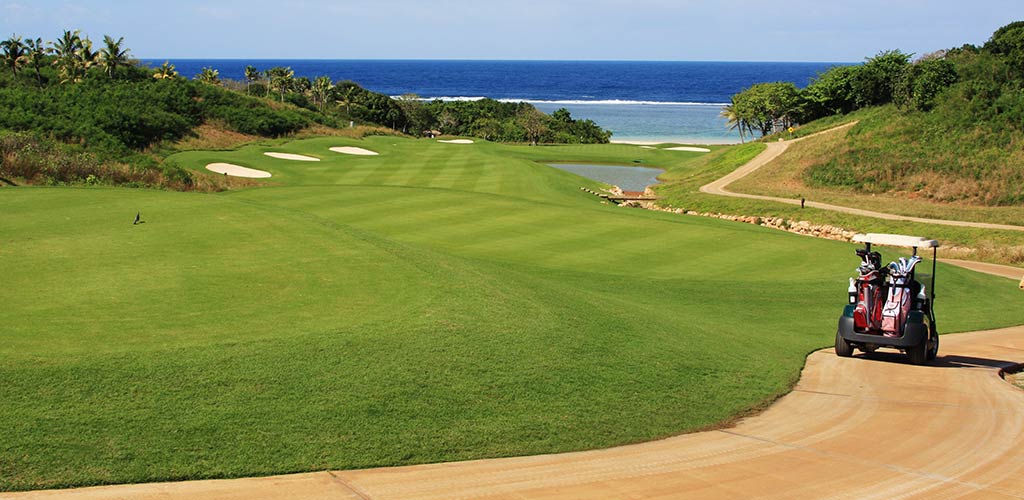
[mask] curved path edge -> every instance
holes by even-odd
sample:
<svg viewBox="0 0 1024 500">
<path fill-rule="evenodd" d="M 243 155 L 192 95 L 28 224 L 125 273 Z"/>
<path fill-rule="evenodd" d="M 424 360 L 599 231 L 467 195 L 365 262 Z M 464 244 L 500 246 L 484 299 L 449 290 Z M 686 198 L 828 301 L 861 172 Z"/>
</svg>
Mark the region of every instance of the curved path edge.
<svg viewBox="0 0 1024 500">
<path fill-rule="evenodd" d="M 773 196 L 739 193 L 727 190 L 727 186 L 766 165 L 786 151 L 789 145 L 819 135 L 839 131 L 853 126 L 859 122 L 855 121 L 800 138 L 787 141 L 766 143 L 766 149 L 747 163 L 728 174 L 712 182 L 700 187 L 700 192 L 723 196 L 770 201 L 800 206 L 800 200 Z M 924 218 L 887 213 L 811 201 L 806 201 L 805 206 L 821 209 L 874 218 L 953 226 L 1016 231 L 1024 231 L 1024 226 L 1003 224 Z"/>
</svg>

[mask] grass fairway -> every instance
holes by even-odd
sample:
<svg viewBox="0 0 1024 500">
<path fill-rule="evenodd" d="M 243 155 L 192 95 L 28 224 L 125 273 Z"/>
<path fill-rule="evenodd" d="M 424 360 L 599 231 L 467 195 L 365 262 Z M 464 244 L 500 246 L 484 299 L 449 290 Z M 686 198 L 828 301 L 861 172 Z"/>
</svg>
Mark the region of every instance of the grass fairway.
<svg viewBox="0 0 1024 500">
<path fill-rule="evenodd" d="M 853 245 L 795 236 L 750 225 L 606 206 L 577 188 L 597 185 L 532 160 L 633 162 L 668 168 L 679 177 L 696 174 L 698 153 L 663 152 L 622 145 L 527 148 L 485 143 L 463 145 L 378 137 L 365 140 L 313 139 L 225 152 L 188 152 L 170 159 L 195 170 L 219 160 L 272 172 L 264 188 L 209 195 L 125 189 L 0 188 L 0 258 L 5 263 L 0 300 L 0 490 L 270 474 L 336 468 L 351 468 L 565 451 L 642 441 L 716 424 L 783 394 L 798 375 L 807 351 L 830 344 L 856 259 Z M 937 311 L 942 332 L 1019 324 L 1024 296 L 1008 281 L 941 265 Z M 331 153 L 329 146 L 357 145 L 381 153 L 371 158 Z M 322 157 L 317 163 L 267 158 L 265 150 Z M 130 224 L 138 210 L 146 224 Z"/>
</svg>

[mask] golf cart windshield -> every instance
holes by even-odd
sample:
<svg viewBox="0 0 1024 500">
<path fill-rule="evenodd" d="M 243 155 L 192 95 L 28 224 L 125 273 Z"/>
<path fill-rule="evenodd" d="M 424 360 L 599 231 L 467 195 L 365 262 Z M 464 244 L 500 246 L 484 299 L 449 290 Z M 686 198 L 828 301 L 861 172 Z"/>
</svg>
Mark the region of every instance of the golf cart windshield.
<svg viewBox="0 0 1024 500">
<path fill-rule="evenodd" d="M 917 248 L 937 248 L 939 245 L 937 241 L 915 236 L 875 233 L 869 233 L 867 234 L 858 234 L 853 237 L 854 242 L 870 244 Z"/>
</svg>

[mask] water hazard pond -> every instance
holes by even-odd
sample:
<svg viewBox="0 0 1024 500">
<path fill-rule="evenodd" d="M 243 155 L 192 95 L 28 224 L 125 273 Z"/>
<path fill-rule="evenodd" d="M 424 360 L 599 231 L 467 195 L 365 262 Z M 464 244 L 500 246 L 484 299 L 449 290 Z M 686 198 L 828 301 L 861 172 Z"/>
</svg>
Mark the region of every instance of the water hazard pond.
<svg viewBox="0 0 1024 500">
<path fill-rule="evenodd" d="M 665 171 L 662 169 L 646 167 L 605 165 L 576 164 L 548 164 L 549 166 L 570 172 L 592 180 L 618 186 L 625 191 L 642 192 L 648 186 L 660 184 L 656 177 Z"/>
</svg>

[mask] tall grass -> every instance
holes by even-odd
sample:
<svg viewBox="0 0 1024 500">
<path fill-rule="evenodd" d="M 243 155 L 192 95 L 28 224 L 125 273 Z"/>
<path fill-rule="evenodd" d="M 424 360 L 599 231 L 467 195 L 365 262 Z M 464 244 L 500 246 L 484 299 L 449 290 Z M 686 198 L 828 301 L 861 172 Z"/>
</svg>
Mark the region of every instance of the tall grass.
<svg viewBox="0 0 1024 500">
<path fill-rule="evenodd" d="M 0 134 L 0 178 L 7 184 L 16 185 L 20 184 L 54 186 L 82 184 L 156 188 L 184 191 L 222 191 L 231 187 L 254 185 L 250 180 L 195 173 L 171 164 L 159 164 L 153 159 L 142 154 L 136 154 L 131 163 L 100 159 L 93 153 L 51 140 L 42 140 L 25 133 Z"/>
</svg>

